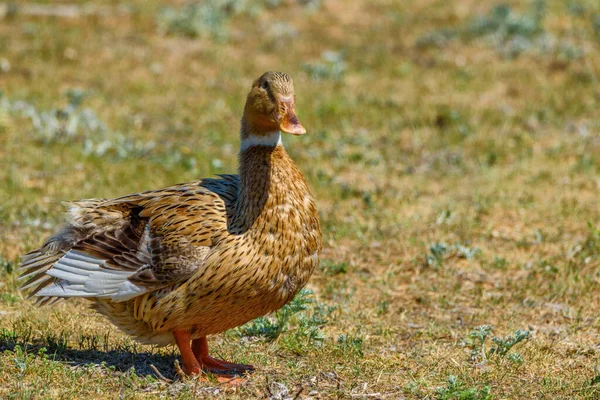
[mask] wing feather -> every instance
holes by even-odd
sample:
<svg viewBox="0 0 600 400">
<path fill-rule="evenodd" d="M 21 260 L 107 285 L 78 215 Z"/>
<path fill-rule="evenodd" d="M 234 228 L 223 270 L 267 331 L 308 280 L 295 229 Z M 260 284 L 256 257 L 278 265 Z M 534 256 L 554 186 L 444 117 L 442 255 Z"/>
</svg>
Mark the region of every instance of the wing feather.
<svg viewBox="0 0 600 400">
<path fill-rule="evenodd" d="M 20 279 L 25 281 L 21 289 L 33 289 L 29 296 L 36 296 L 38 304 L 51 304 L 64 297 L 77 297 L 109 299 L 116 302 L 128 300 L 153 290 L 177 284 L 187 279 L 203 266 L 213 244 L 212 239 L 219 230 L 226 232 L 227 226 L 226 208 L 236 197 L 240 179 L 234 175 L 226 175 L 218 179 L 208 179 L 169 187 L 161 190 L 145 192 L 110 200 L 94 199 L 70 203 L 68 223 L 59 233 L 48 240 L 40 249 L 26 254 L 20 267 L 21 273 Z"/>
</svg>

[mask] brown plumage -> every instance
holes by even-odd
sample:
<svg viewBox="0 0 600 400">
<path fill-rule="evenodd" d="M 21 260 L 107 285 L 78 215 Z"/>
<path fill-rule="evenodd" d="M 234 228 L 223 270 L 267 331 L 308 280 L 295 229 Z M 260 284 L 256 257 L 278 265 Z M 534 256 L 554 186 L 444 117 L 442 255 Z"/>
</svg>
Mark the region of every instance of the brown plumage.
<svg viewBox="0 0 600 400">
<path fill-rule="evenodd" d="M 195 374 L 204 369 L 220 372 L 253 368 L 213 359 L 208 354 L 206 336 L 224 331 L 282 307 L 305 285 L 317 264 L 321 245 L 320 225 L 314 200 L 302 175 L 281 144 L 280 131 L 295 134 L 306 133 L 295 114 L 293 83 L 287 74 L 268 71 L 255 81 L 248 96 L 241 124 L 241 149 L 239 159 L 239 175 L 223 175 L 217 179 L 207 179 L 108 200 L 94 199 L 71 203 L 67 224 L 40 248 L 25 255 L 21 267 L 22 289 L 34 288 L 31 292 L 39 304 L 49 304 L 65 297 L 81 297 L 91 300 L 92 306 L 125 332 L 142 342 L 163 345 L 175 342 L 181 350 L 185 373 Z"/>
</svg>

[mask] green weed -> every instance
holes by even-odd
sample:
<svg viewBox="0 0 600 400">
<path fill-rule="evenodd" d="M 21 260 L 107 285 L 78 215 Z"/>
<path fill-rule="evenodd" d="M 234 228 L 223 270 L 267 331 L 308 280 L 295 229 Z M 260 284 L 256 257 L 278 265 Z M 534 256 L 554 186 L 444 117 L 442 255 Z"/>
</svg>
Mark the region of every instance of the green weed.
<svg viewBox="0 0 600 400">
<path fill-rule="evenodd" d="M 342 274 L 346 274 L 348 271 L 348 263 L 344 261 L 340 262 L 335 262 L 328 260 L 323 260 L 321 263 L 320 268 L 326 275 L 333 276 Z"/>
<path fill-rule="evenodd" d="M 313 292 L 307 289 L 302 289 L 293 300 L 279 310 L 275 312 L 273 316 L 260 317 L 239 328 L 238 329 L 241 336 L 250 336 L 263 337 L 269 340 L 274 340 L 289 329 L 289 325 L 293 318 L 296 317 L 301 332 L 300 336 L 305 336 L 310 340 L 321 340 L 317 329 L 327 321 L 324 318 L 324 306 L 319 304 L 315 304 L 312 298 Z M 312 304 L 313 308 L 312 316 L 307 317 L 305 313 Z"/>
<path fill-rule="evenodd" d="M 488 347 L 488 340 L 494 329 L 488 325 L 483 325 L 472 330 L 464 342 L 465 346 L 471 349 L 471 360 L 474 362 L 485 362 L 494 357 L 506 358 L 510 361 L 520 364 L 524 361 L 522 357 L 519 353 L 509 353 L 512 348 L 519 343 L 529 339 L 531 335 L 530 331 L 526 330 L 516 330 L 514 334 L 505 338 L 495 337 L 491 337 L 491 341 L 495 346 Z"/>
<path fill-rule="evenodd" d="M 338 337 L 336 343 L 336 350 L 342 357 L 346 358 L 351 356 L 360 358 L 364 357 L 363 347 L 364 341 L 363 337 L 351 335 L 343 334 Z"/>
<path fill-rule="evenodd" d="M 488 400 L 492 398 L 491 393 L 491 389 L 488 385 L 481 389 L 473 387 L 468 387 L 455 376 L 451 374 L 448 378 L 446 387 L 438 388 L 436 391 L 436 398 L 440 400 Z"/>
<path fill-rule="evenodd" d="M 429 252 L 425 257 L 425 264 L 429 266 L 436 267 L 441 266 L 445 260 L 451 257 L 463 258 L 470 260 L 483 253 L 480 248 L 472 247 L 458 243 L 455 245 L 451 245 L 441 242 L 437 242 L 429 247 Z"/>
<path fill-rule="evenodd" d="M 449 246 L 444 243 L 435 243 L 429 247 L 429 253 L 426 257 L 426 264 L 430 266 L 441 266 L 441 265 L 445 258 L 445 256 L 449 250 Z"/>
</svg>

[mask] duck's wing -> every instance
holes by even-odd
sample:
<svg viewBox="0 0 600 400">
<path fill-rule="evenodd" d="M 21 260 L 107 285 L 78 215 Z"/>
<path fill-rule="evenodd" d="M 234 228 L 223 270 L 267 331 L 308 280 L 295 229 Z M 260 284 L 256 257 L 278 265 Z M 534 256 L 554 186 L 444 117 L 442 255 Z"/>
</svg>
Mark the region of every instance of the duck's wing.
<svg viewBox="0 0 600 400">
<path fill-rule="evenodd" d="M 39 249 L 25 255 L 20 269 L 22 273 L 19 279 L 27 279 L 21 289 L 33 288 L 30 296 L 37 296 L 40 303 L 53 302 L 56 298 L 69 297 L 103 298 L 115 301 L 124 301 L 156 289 L 177 284 L 187 279 L 202 266 L 213 245 L 216 233 L 226 230 L 228 209 L 234 200 L 237 193 L 238 180 L 236 176 L 228 175 L 218 179 L 210 179 L 137 194 L 111 200 L 89 200 L 70 204 L 69 221 L 61 232 L 51 238 Z"/>
</svg>

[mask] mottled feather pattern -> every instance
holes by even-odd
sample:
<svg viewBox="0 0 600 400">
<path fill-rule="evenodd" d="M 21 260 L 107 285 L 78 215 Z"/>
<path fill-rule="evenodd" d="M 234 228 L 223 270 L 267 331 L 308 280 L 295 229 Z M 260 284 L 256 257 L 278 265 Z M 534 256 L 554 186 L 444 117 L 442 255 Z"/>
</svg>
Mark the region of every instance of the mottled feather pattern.
<svg viewBox="0 0 600 400">
<path fill-rule="evenodd" d="M 255 146 L 240 154 L 240 175 L 224 175 L 217 179 L 207 179 L 109 200 L 89 200 L 70 204 L 69 222 L 61 233 L 50 239 L 40 250 L 30 253 L 23 261 L 23 276 L 33 276 L 25 284 L 41 279 L 33 294 L 56 280 L 45 273 L 66 251 L 77 250 L 106 261 L 106 267 L 132 272 L 129 280 L 135 285 L 148 288 L 150 292 L 123 302 L 112 302 L 105 299 L 92 299 L 95 308 L 127 333 L 146 343 L 167 344 L 172 342 L 171 329 L 190 329 L 195 338 L 223 331 L 279 308 L 291 299 L 307 281 L 317 264 L 321 244 L 319 221 L 314 202 L 304 179 L 282 146 L 273 147 Z"/>
</svg>

